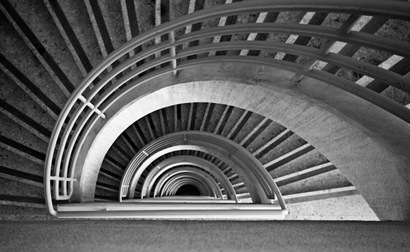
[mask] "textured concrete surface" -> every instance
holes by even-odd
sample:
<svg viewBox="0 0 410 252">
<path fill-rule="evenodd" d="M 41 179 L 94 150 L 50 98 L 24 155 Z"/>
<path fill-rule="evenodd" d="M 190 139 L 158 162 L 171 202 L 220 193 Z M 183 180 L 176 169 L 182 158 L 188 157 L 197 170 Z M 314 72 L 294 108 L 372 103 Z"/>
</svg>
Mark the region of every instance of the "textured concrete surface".
<svg viewBox="0 0 410 252">
<path fill-rule="evenodd" d="M 136 89 L 123 96 L 121 100 L 107 111 L 108 120 L 96 123 L 94 132 L 88 136 L 77 163 L 81 187 L 85 191 L 90 191 L 87 196 L 94 195 L 92 189 L 88 190 L 87 185 L 95 184 L 100 166 L 105 154 L 118 135 L 132 123 L 151 112 L 177 103 L 202 102 L 222 103 L 247 109 L 265 116 L 280 123 L 305 139 L 327 157 L 358 190 L 369 203 L 379 217 L 384 220 L 401 220 L 409 218 L 409 201 L 408 194 L 410 185 L 407 179 L 409 175 L 407 169 L 409 162 L 408 154 L 403 152 L 409 149 L 409 144 L 404 140 L 410 137 L 407 124 L 383 110 L 355 96 L 313 79 L 305 78 L 297 87 L 289 84 L 289 79 L 294 75 L 290 72 L 269 67 L 253 66 L 245 64 L 213 64 L 181 71 L 176 79 L 165 75 L 142 84 Z M 87 167 L 87 171 L 81 174 L 82 167 Z M 195 79 L 205 80 L 201 82 L 194 82 Z M 157 103 L 152 100 L 162 101 Z M 177 83 L 185 84 L 173 85 Z M 123 108 L 119 113 L 119 108 Z"/>
<path fill-rule="evenodd" d="M 157 221 L 102 221 L 50 221 L 16 222 L 0 222 L 0 251 L 7 251 L 273 251 L 408 251 L 410 244 L 410 223 L 394 222 L 280 222 L 179 222 Z"/>
<path fill-rule="evenodd" d="M 317 200 L 313 201 L 298 203 L 288 203 L 289 214 L 284 218 L 287 220 L 342 220 L 346 221 L 351 220 L 378 221 L 379 219 L 369 205 L 361 195 L 350 195 L 341 197 Z"/>
</svg>

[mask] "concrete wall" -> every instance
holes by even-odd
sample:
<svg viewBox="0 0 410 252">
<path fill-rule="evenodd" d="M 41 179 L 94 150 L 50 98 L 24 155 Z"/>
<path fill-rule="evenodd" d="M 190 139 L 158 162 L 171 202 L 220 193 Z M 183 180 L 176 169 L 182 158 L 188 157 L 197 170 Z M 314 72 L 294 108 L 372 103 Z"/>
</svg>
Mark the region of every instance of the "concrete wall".
<svg viewBox="0 0 410 252">
<path fill-rule="evenodd" d="M 107 111 L 108 120 L 100 121 L 93 132 L 89 135 L 79 158 L 77 170 L 81 176 L 80 183 L 76 195 L 77 199 L 88 201 L 92 200 L 94 187 L 99 168 L 106 152 L 118 135 L 132 123 L 145 115 L 158 109 L 179 103 L 198 102 L 210 102 L 232 105 L 258 113 L 280 123 L 305 139 L 329 159 L 352 183 L 363 196 L 381 220 L 401 220 L 410 218 L 410 175 L 408 169 L 410 162 L 410 128 L 408 124 L 373 104 L 333 86 L 311 78 L 305 78 L 297 85 L 290 81 L 295 73 L 271 67 L 245 64 L 222 63 L 195 67 L 181 71 L 177 78 L 166 74 L 144 83 L 139 83 L 138 89 L 133 89 Z"/>
</svg>

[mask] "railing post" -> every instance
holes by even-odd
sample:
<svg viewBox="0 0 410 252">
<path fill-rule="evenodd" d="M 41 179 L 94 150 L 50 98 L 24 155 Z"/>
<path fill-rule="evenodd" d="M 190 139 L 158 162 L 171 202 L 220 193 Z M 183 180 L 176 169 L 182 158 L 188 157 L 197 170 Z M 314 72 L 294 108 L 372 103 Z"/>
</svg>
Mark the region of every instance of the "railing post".
<svg viewBox="0 0 410 252">
<path fill-rule="evenodd" d="M 173 29 L 169 34 L 170 46 L 171 44 L 170 50 L 170 54 L 172 58 L 171 64 L 173 69 L 174 69 L 173 74 L 175 77 L 177 74 L 177 69 L 176 71 L 177 66 L 176 53 L 176 49 L 173 45 L 175 42 L 175 32 Z"/>
</svg>

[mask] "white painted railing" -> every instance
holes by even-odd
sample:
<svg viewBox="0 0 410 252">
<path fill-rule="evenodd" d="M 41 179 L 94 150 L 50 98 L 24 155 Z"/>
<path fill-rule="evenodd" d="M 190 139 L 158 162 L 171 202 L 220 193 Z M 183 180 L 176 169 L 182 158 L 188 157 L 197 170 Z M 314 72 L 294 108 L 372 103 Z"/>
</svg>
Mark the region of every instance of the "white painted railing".
<svg viewBox="0 0 410 252">
<path fill-rule="evenodd" d="M 134 38 L 113 52 L 91 71 L 73 93 L 64 107 L 57 121 L 50 140 L 45 165 L 45 195 L 48 208 L 51 214 L 56 216 L 57 212 L 54 208 L 52 199 L 59 200 L 70 200 L 75 182 L 74 173 L 78 155 L 87 135 L 98 120 L 102 120 L 106 117 L 105 112 L 116 99 L 120 99 L 128 91 L 137 85 L 138 81 L 127 86 L 127 82 L 135 78 L 144 78 L 167 73 L 177 74 L 179 70 L 202 64 L 211 64 L 217 62 L 242 62 L 273 66 L 293 71 L 298 80 L 302 76 L 308 76 L 328 83 L 373 103 L 405 121 L 410 123 L 410 110 L 374 92 L 352 82 L 313 68 L 309 66 L 267 58 L 241 55 L 203 57 L 203 54 L 213 51 L 240 50 L 263 50 L 288 53 L 347 68 L 406 91 L 410 93 L 410 86 L 407 79 L 391 71 L 342 55 L 309 47 L 291 44 L 257 41 L 238 41 L 203 44 L 199 46 L 178 50 L 178 46 L 185 45 L 192 41 L 224 35 L 259 33 L 280 33 L 321 38 L 373 48 L 406 58 L 410 58 L 410 45 L 405 42 L 393 40 L 361 32 L 301 24 L 256 23 L 232 25 L 205 29 L 175 37 L 176 31 L 210 19 L 239 14 L 290 11 L 309 11 L 333 13 L 346 13 L 358 15 L 380 16 L 410 21 L 410 5 L 406 2 L 389 1 L 351 0 L 342 1 L 332 0 L 256 0 L 223 5 L 193 13 L 156 27 Z M 111 66 L 136 48 L 165 34 L 169 34 L 169 40 L 152 46 L 121 63 L 111 71 L 105 74 Z M 168 50 L 168 54 L 152 59 L 156 53 Z M 198 58 L 189 60 L 185 58 L 194 55 Z M 135 69 L 137 62 L 145 63 Z M 167 62 L 170 66 L 160 67 Z"/>
</svg>

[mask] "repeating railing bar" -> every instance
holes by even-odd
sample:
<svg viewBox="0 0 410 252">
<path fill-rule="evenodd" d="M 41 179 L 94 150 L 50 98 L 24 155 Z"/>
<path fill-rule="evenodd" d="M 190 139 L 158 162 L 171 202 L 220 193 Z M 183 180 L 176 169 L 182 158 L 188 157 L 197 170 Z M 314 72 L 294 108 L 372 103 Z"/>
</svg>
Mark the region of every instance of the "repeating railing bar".
<svg viewBox="0 0 410 252">
<path fill-rule="evenodd" d="M 410 70 L 410 58 L 403 58 L 403 59 L 396 63 L 396 64 L 389 68 L 389 73 L 395 73 L 401 75 L 406 75 Z M 368 88 L 376 92 L 380 93 L 387 88 L 388 88 L 390 83 L 385 80 L 378 80 L 376 79 L 366 85 L 366 88 Z M 407 87 L 409 86 L 408 84 Z"/>
<path fill-rule="evenodd" d="M 351 82 L 330 74 L 321 71 L 313 70 L 307 73 L 308 76 L 325 82 L 349 92 L 351 92 L 369 101 L 406 121 L 410 121 L 410 116 L 407 110 L 403 110 L 403 107 L 384 97 L 382 97 L 377 94 L 373 94 L 370 90 L 366 91 L 365 88 L 359 86 Z M 293 63 L 251 57 L 229 56 L 221 56 L 217 57 L 208 57 L 181 63 L 178 67 L 179 69 L 188 68 L 197 64 L 219 63 L 228 62 L 249 63 L 253 63 L 277 67 L 297 73 L 302 73 L 301 67 Z M 163 68 L 162 70 L 158 70 L 159 75 L 163 74 L 169 71 L 169 68 Z M 147 75 L 140 79 L 140 81 L 146 81 L 147 78 L 153 78 L 153 75 Z M 154 66 L 170 60 L 162 59 L 158 59 L 157 63 Z M 184 57 L 184 53 L 180 53 L 179 56 Z M 105 106 L 109 106 L 111 102 L 107 102 Z M 246 42 L 234 42 L 237 43 L 248 43 Z M 112 100 L 119 99 L 117 98 L 112 98 Z M 328 78 L 332 79 L 330 82 Z M 218 45 L 217 43 L 212 45 Z M 191 48 L 186 50 L 191 50 Z"/>
<path fill-rule="evenodd" d="M 155 26 L 160 26 L 161 24 L 161 0 L 155 0 Z M 161 43 L 161 35 L 159 35 L 155 37 L 155 44 L 157 44 Z M 159 58 L 161 56 L 160 52 L 156 52 L 155 54 L 155 58 Z"/>
<path fill-rule="evenodd" d="M 360 18 L 360 16 L 354 14 L 349 17 L 349 18 L 337 31 L 338 34 L 342 36 L 345 35 L 351 31 L 351 30 L 358 21 Z M 318 53 L 318 56 L 325 56 L 329 53 L 331 49 L 337 42 L 336 40 L 330 40 L 321 48 L 320 49 Z M 306 73 L 307 72 L 311 70 L 318 64 L 319 60 L 315 59 L 311 59 L 304 65 L 303 69 Z M 296 74 L 291 81 L 298 82 L 305 76 L 302 74 Z"/>
<path fill-rule="evenodd" d="M 308 22 L 309 25 L 322 25 L 324 21 L 328 18 L 332 17 L 332 13 L 315 12 L 312 17 Z M 314 42 L 315 38 L 303 36 L 297 36 L 297 37 L 293 43 L 294 44 L 308 46 L 309 42 Z M 294 62 L 297 62 L 298 56 L 296 55 L 292 55 L 288 54 L 283 57 L 283 60 Z"/>
<path fill-rule="evenodd" d="M 189 3 L 188 10 L 188 14 L 190 14 L 194 12 L 195 10 L 196 0 L 190 0 Z M 188 34 L 192 32 L 192 23 L 191 25 L 187 25 L 185 28 L 185 32 L 183 33 Z M 189 47 L 187 46 L 190 44 L 186 43 L 184 45 L 183 43 L 183 48 Z"/>
<path fill-rule="evenodd" d="M 136 7 L 133 0 L 121 0 L 121 7 L 123 16 L 124 28 L 127 42 L 128 41 L 132 39 L 132 38 L 136 36 L 140 33 L 138 20 L 136 12 Z M 129 51 L 129 57 L 130 57 L 134 56 L 135 52 L 138 52 L 142 50 L 142 47 L 138 47 L 134 50 Z M 130 68 L 135 69 L 136 67 L 135 65 Z"/>
<path fill-rule="evenodd" d="M 302 25 L 295 26 L 293 25 L 277 25 L 273 24 L 268 26 L 265 24 L 258 24 L 263 27 L 256 26 L 256 28 L 254 24 L 246 24 L 242 25 L 236 26 L 231 25 L 229 30 L 222 30 L 214 31 L 210 34 L 208 33 L 204 34 L 200 31 L 195 33 L 196 34 L 195 38 L 202 37 L 213 36 L 219 32 L 246 32 L 255 29 L 260 29 L 261 32 L 288 32 L 293 29 L 297 33 L 298 33 L 310 36 L 327 36 L 338 40 L 338 36 L 336 30 L 331 28 L 309 27 L 314 30 L 311 30 L 299 27 Z M 153 53 L 160 48 L 164 49 L 168 48 L 166 44 L 161 44 L 159 48 L 153 46 L 151 50 L 147 50 L 137 55 L 133 58 L 125 62 L 119 68 L 115 68 L 117 73 L 122 69 L 127 68 L 136 62 L 136 59 L 141 59 L 145 55 L 149 55 Z M 92 92 L 90 95 L 90 99 L 95 96 L 98 91 L 101 90 L 102 86 L 114 77 L 115 73 L 109 74 L 111 75 L 106 76 Z M 376 36 L 372 35 L 371 34 L 372 38 L 367 38 L 368 35 L 363 34 L 357 35 L 354 41 L 350 41 L 348 42 L 363 43 L 367 43 L 368 39 L 375 39 Z M 382 46 L 381 40 L 373 46 L 379 47 Z M 180 39 L 178 43 L 182 43 L 185 40 L 194 40 L 192 39 L 184 38 L 186 39 Z M 402 54 L 409 54 L 404 51 L 405 45 L 403 48 L 404 43 L 402 46 L 403 50 L 400 50 Z M 397 45 L 392 45 L 389 46 L 392 48 Z M 220 28 L 214 28 L 217 29 L 222 29 Z"/>
<path fill-rule="evenodd" d="M 172 31 L 169 34 L 169 42 L 171 46 L 170 49 L 170 54 L 172 58 L 171 65 L 173 69 L 176 69 L 177 67 L 176 53 L 176 49 L 174 45 L 175 43 L 175 33 L 176 32 Z M 173 73 L 174 76 L 178 75 L 177 74 L 177 70 L 174 70 Z"/>
<path fill-rule="evenodd" d="M 238 32 L 245 33 L 268 33 L 273 32 L 297 34 L 302 36 L 321 37 L 336 41 L 342 41 L 347 43 L 370 47 L 406 57 L 410 57 L 409 45 L 403 42 L 390 40 L 370 34 L 358 32 L 342 33 L 333 28 L 315 27 L 307 25 L 253 24 L 235 25 L 202 30 L 189 35 L 183 35 L 176 41 L 170 38 L 171 43 L 161 43 L 133 57 L 114 69 L 94 88 L 88 96 L 89 102 L 82 94 L 102 72 L 106 70 L 119 59 L 130 51 L 150 40 L 174 32 L 176 29 L 200 22 L 207 19 L 253 12 L 302 11 L 333 12 L 351 13 L 355 15 L 382 15 L 386 17 L 410 20 L 410 6 L 402 3 L 392 2 L 386 3 L 381 1 L 376 2 L 347 0 L 342 4 L 335 1 L 313 0 L 307 4 L 302 0 L 284 1 L 279 0 L 274 2 L 266 0 L 262 1 L 242 2 L 194 13 L 155 28 L 148 34 L 141 34 L 127 43 L 111 54 L 90 73 L 74 92 L 61 113 L 51 137 L 46 161 L 45 178 L 45 188 L 48 208 L 53 215 L 57 214 L 53 208 L 50 193 L 52 161 L 55 160 L 54 174 L 59 175 L 61 170 L 60 164 L 64 163 L 63 171 L 64 177 L 73 177 L 74 169 L 69 170 L 69 165 L 74 146 L 76 146 L 72 161 L 74 168 L 76 163 L 79 151 L 87 135 L 100 117 L 105 117 L 104 113 L 113 103 L 137 84 L 143 83 L 157 76 L 192 67 L 201 64 L 209 64 L 231 62 L 266 65 L 281 68 L 325 82 L 365 99 L 406 121 L 410 122 L 410 114 L 406 107 L 398 105 L 351 82 L 314 69 L 309 66 L 304 68 L 291 63 L 265 59 L 235 56 L 217 57 L 211 57 L 188 61 L 176 64 L 177 59 L 207 51 L 215 51 L 225 48 L 232 48 L 236 42 L 219 43 L 182 50 L 178 55 L 164 55 L 132 71 L 106 90 L 96 100 L 95 105 L 90 102 L 107 83 L 112 80 L 124 70 L 141 60 L 140 55 L 148 55 L 155 53 L 154 48 L 172 49 L 178 45 L 205 37 L 213 37 L 221 35 L 234 34 Z M 325 61 L 338 63 L 342 65 L 350 63 L 346 57 L 335 54 L 327 53 L 323 56 L 308 48 L 299 49 L 301 55 L 313 55 L 319 59 L 324 57 Z M 119 90 L 130 77 L 134 77 L 152 67 L 156 67 L 171 61 L 172 67 L 163 67 L 152 73 L 146 75 Z M 245 46 L 238 44 L 240 50 L 247 49 L 254 49 L 261 44 L 253 42 Z M 57 198 L 63 198 L 67 195 L 59 196 L 59 182 L 54 182 L 54 193 Z M 81 123 L 76 123 L 86 106 L 92 109 L 82 117 Z M 75 131 L 70 140 L 67 154 L 62 154 L 75 125 Z M 84 102 L 72 114 L 74 106 L 78 99 Z M 383 69 L 379 69 L 373 73 L 377 78 L 385 73 Z M 56 157 L 53 156 L 57 143 L 60 138 L 59 146 Z M 357 63 L 354 67 L 369 66 L 365 63 Z M 62 133 L 64 125 L 70 114 L 70 119 Z M 404 82 L 395 74 L 391 74 L 397 80 Z M 299 48 L 292 46 L 287 53 Z M 90 117 L 95 112 L 98 116 Z M 83 133 L 78 140 L 79 132 Z M 73 181 L 69 181 L 72 189 Z M 325 48 L 322 53 L 329 51 Z"/>
<path fill-rule="evenodd" d="M 364 19 L 366 20 L 362 23 L 366 23 L 362 28 L 362 24 L 358 27 L 353 27 L 352 30 L 359 31 L 365 33 L 373 33 L 373 34 L 379 30 L 388 20 L 388 19 L 383 17 L 377 16 L 379 17 L 373 17 L 369 20 L 367 21 L 368 17 L 362 15 L 360 19 Z M 343 42 L 337 42 L 333 48 L 332 48 L 331 52 L 338 53 L 338 54 L 346 56 L 351 57 L 361 48 L 361 46 L 356 44 L 347 44 Z M 340 67 L 331 65 L 325 65 L 321 70 L 334 74 L 340 69 Z M 359 20 L 358 23 L 363 22 Z"/>
<path fill-rule="evenodd" d="M 308 24 L 315 14 L 315 12 L 307 12 L 302 18 L 299 24 Z M 294 34 L 290 34 L 285 43 L 290 44 L 294 44 L 297 39 L 299 36 Z M 275 55 L 274 59 L 281 60 L 285 57 L 286 54 L 283 52 L 279 52 Z"/>
<path fill-rule="evenodd" d="M 263 23 L 268 15 L 268 13 L 266 12 L 262 12 L 258 14 L 258 19 L 257 17 L 256 23 Z M 246 41 L 247 40 L 250 41 L 254 41 L 257 37 L 258 33 L 250 33 L 247 37 Z M 241 50 L 239 55 L 243 56 L 247 56 L 249 52 L 249 50 L 248 49 L 245 49 Z"/>
<path fill-rule="evenodd" d="M 219 27 L 224 26 L 226 25 L 227 19 L 229 17 L 225 16 L 224 16 L 220 17 L 220 18 L 218 22 L 218 25 Z M 212 43 L 219 43 L 221 39 L 221 35 L 219 35 L 214 37 Z M 216 52 L 214 51 L 213 51 L 209 53 L 209 56 L 214 56 Z M 231 4 L 232 2 L 232 0 L 226 0 L 225 5 L 227 4 Z"/>
<path fill-rule="evenodd" d="M 379 68 L 386 69 L 388 70 L 389 69 L 393 66 L 395 65 L 403 59 L 403 57 L 397 55 L 393 55 L 378 65 Z M 356 81 L 356 83 L 362 86 L 366 86 L 371 82 L 374 80 L 374 79 L 366 75 Z M 409 90 L 410 93 L 410 84 L 408 88 Z"/>
</svg>

